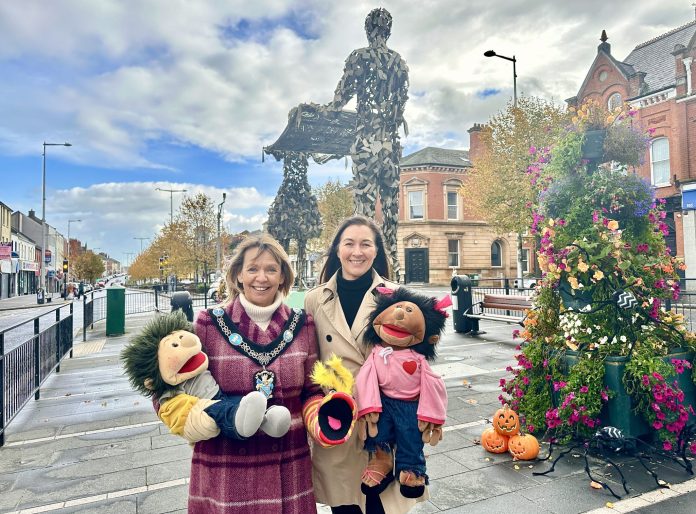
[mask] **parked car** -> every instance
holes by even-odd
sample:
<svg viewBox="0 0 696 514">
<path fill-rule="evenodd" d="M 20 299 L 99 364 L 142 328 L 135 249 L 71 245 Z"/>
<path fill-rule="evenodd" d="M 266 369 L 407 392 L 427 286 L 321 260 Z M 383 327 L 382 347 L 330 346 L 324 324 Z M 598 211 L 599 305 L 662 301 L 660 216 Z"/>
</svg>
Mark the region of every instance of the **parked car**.
<svg viewBox="0 0 696 514">
<path fill-rule="evenodd" d="M 220 296 L 220 285 L 223 279 L 218 279 L 212 283 L 206 294 L 209 299 L 216 302 L 221 302 L 224 298 Z"/>
</svg>

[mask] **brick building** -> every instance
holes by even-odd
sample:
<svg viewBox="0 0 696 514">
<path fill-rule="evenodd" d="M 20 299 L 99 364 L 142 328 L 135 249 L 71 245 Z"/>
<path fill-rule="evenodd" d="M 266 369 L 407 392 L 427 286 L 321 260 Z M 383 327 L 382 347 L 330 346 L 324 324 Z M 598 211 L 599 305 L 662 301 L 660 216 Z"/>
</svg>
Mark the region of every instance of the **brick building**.
<svg viewBox="0 0 696 514">
<path fill-rule="evenodd" d="M 675 254 L 685 258 L 687 265 L 686 277 L 696 278 L 696 187 L 696 67 L 696 20 L 684 25 L 636 46 L 624 60 L 617 60 L 611 53 L 611 48 L 604 30 L 596 56 L 576 96 L 566 100 L 570 105 L 577 106 L 587 99 L 599 100 L 611 108 L 625 102 L 638 111 L 637 120 L 644 126 L 654 128 L 643 164 L 632 171 L 655 185 L 657 197 L 666 199 L 667 221 L 671 231 L 666 241 Z"/>
<path fill-rule="evenodd" d="M 498 235 L 487 223 L 472 216 L 466 212 L 466 197 L 459 194 L 460 187 L 465 184 L 467 171 L 472 166 L 467 151 L 427 147 L 401 159 L 398 238 L 398 253 L 405 283 L 416 283 L 449 284 L 453 273 L 475 275 L 484 278 L 516 277 L 516 234 Z M 529 249 L 524 249 L 523 261 L 528 267 L 529 259 Z M 472 148 L 477 138 L 472 136 Z"/>
</svg>

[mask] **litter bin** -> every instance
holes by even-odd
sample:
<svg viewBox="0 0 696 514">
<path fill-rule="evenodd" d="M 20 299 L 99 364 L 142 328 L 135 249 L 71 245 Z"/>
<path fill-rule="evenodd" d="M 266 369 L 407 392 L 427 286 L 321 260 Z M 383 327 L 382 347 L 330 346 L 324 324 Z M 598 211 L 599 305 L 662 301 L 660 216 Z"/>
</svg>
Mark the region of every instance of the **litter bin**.
<svg viewBox="0 0 696 514">
<path fill-rule="evenodd" d="M 45 293 L 43 289 L 42 288 L 38 288 L 36 294 L 37 300 L 37 304 L 44 304 L 45 300 Z"/>
<path fill-rule="evenodd" d="M 106 293 L 107 304 L 106 305 L 106 336 L 115 336 L 125 334 L 125 288 L 121 286 L 116 285 L 107 288 Z"/>
<path fill-rule="evenodd" d="M 478 319 L 468 318 L 464 314 L 471 309 L 473 302 L 472 280 L 467 275 L 455 275 L 451 281 L 451 287 L 453 307 L 453 322 L 456 333 L 467 333 L 471 332 L 473 334 L 479 333 Z"/>
<path fill-rule="evenodd" d="M 188 321 L 193 322 L 193 316 L 192 299 L 191 294 L 187 291 L 182 291 L 180 292 L 176 292 L 172 294 L 170 304 L 171 302 L 171 312 L 174 312 L 176 310 L 182 310 L 187 317 Z"/>
</svg>

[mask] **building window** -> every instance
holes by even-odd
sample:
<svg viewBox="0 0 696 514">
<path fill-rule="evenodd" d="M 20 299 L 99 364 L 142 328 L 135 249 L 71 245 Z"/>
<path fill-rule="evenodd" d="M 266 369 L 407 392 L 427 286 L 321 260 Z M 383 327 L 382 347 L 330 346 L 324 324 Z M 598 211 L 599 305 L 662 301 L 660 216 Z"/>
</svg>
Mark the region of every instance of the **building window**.
<svg viewBox="0 0 696 514">
<path fill-rule="evenodd" d="M 453 240 L 448 240 L 448 267 L 459 267 L 459 242 L 458 238 Z"/>
<path fill-rule="evenodd" d="M 612 111 L 616 109 L 621 108 L 622 104 L 622 98 L 620 94 L 618 93 L 614 93 L 609 97 L 608 102 L 608 108 L 611 112 Z"/>
<path fill-rule="evenodd" d="M 522 249 L 521 257 L 522 271 L 524 273 L 529 273 L 529 249 Z"/>
<path fill-rule="evenodd" d="M 455 191 L 447 191 L 446 197 L 447 199 L 447 220 L 458 220 L 458 193 Z"/>
<path fill-rule="evenodd" d="M 669 146 L 668 139 L 663 137 L 653 140 L 650 146 L 651 174 L 653 185 L 669 185 L 670 171 Z"/>
<path fill-rule="evenodd" d="M 494 241 L 491 246 L 491 267 L 502 267 L 502 249 L 501 245 L 498 241 Z"/>
<path fill-rule="evenodd" d="M 409 219 L 413 220 L 424 219 L 423 198 L 423 191 L 408 191 L 409 213 Z"/>
</svg>

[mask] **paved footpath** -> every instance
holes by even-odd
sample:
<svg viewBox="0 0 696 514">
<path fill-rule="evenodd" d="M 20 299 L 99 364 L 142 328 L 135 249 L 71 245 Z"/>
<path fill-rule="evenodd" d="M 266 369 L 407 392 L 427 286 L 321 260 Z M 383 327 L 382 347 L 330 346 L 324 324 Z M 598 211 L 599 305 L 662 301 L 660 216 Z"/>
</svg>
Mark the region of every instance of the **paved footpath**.
<svg viewBox="0 0 696 514">
<path fill-rule="evenodd" d="M 103 321 L 89 332 L 87 342 L 75 344 L 75 357 L 63 362 L 60 373 L 50 376 L 41 391 L 41 400 L 31 401 L 8 427 L 5 446 L 0 449 L 0 512 L 120 513 L 185 513 L 191 449 L 182 439 L 171 435 L 156 417 L 148 400 L 131 391 L 117 357 L 123 346 L 154 314 L 127 317 L 125 336 L 105 338 Z M 411 511 L 416 514 L 441 513 L 492 513 L 514 509 L 516 514 L 535 513 L 573 514 L 583 512 L 694 513 L 696 481 L 671 462 L 652 463 L 660 478 L 672 484 L 671 488 L 655 490 L 655 483 L 635 460 L 618 458 L 631 490 L 627 500 L 616 501 L 605 491 L 591 489 L 583 468 L 583 459 L 571 454 L 559 462 L 553 475 L 533 476 L 532 471 L 547 469 L 547 462 L 515 463 L 509 457 L 487 454 L 475 441 L 498 406 L 498 382 L 513 359 L 515 344 L 510 337 L 513 325 L 481 323 L 486 334 L 474 338 L 453 333 L 450 326 L 440 346 L 440 355 L 433 368 L 445 376 L 450 399 L 444 439 L 437 447 L 426 449 L 431 498 Z M 592 472 L 610 482 L 615 491 L 621 490 L 615 476 L 603 464 L 593 460 Z M 322 514 L 330 511 L 320 506 Z"/>
</svg>

